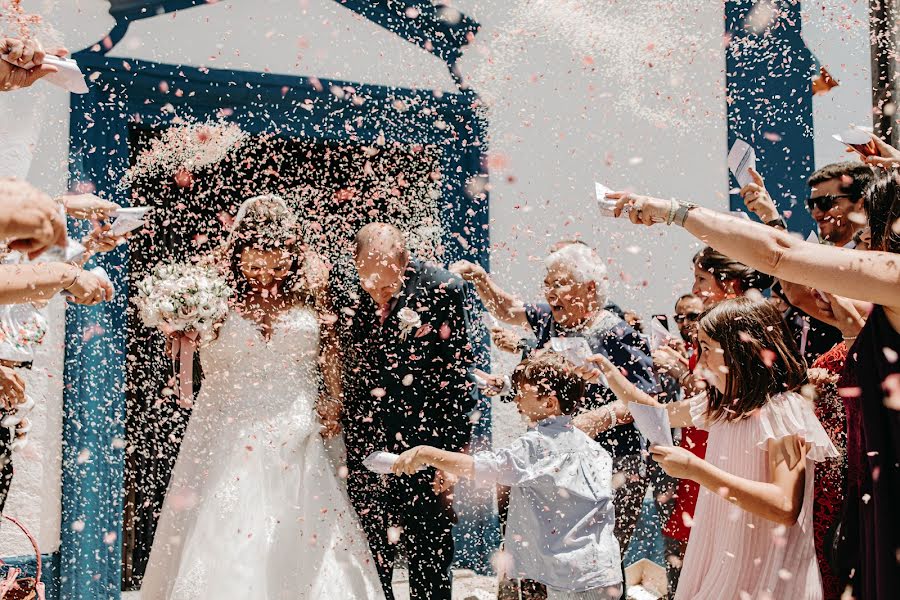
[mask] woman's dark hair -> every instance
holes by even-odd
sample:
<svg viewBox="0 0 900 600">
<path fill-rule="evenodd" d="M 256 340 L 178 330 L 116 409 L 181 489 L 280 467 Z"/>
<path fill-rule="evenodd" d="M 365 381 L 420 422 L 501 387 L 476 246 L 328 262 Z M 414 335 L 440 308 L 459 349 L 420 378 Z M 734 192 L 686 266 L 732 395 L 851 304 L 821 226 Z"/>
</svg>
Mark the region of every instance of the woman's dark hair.
<svg viewBox="0 0 900 600">
<path fill-rule="evenodd" d="M 888 171 L 878 175 L 866 194 L 865 205 L 871 236 L 871 245 L 869 249 L 894 253 L 900 253 L 900 231 L 896 228 L 900 222 L 900 180 L 896 171 Z"/>
<path fill-rule="evenodd" d="M 558 400 L 561 413 L 565 415 L 572 415 L 579 406 L 584 395 L 585 385 L 584 379 L 576 374 L 574 365 L 562 355 L 551 351 L 546 351 L 533 354 L 518 364 L 511 377 L 513 395 L 517 394 L 520 387 L 525 384 L 535 387 L 540 397 L 553 396 Z"/>
<path fill-rule="evenodd" d="M 774 277 L 758 271 L 707 246 L 694 256 L 693 261 L 695 266 L 712 274 L 715 279 L 721 283 L 728 281 L 736 282 L 740 288 L 739 292 L 743 294 L 754 288 L 761 291 L 769 288 L 774 282 Z"/>
<path fill-rule="evenodd" d="M 766 404 L 770 396 L 783 392 L 795 391 L 807 381 L 807 366 L 780 311 L 767 300 L 742 297 L 725 301 L 706 312 L 699 323 L 700 330 L 721 345 L 726 369 L 724 393 L 709 385 L 707 416 L 712 420 L 732 421 L 741 419 Z"/>
</svg>

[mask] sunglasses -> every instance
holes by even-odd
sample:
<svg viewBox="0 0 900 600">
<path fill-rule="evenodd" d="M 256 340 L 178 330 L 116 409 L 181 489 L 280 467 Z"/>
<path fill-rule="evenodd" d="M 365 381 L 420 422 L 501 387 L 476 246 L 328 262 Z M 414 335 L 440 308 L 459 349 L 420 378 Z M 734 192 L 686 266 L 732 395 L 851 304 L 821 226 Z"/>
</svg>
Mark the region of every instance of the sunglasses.
<svg viewBox="0 0 900 600">
<path fill-rule="evenodd" d="M 806 203 L 807 208 L 811 212 L 816 208 L 822 212 L 827 212 L 832 209 L 837 202 L 838 199 L 843 198 L 852 198 L 848 195 L 825 195 L 823 196 L 807 198 Z"/>
<path fill-rule="evenodd" d="M 696 312 L 689 312 L 691 313 L 679 314 L 674 315 L 674 320 L 678 323 L 682 323 L 686 321 L 696 321 L 701 317 L 702 313 Z"/>
</svg>

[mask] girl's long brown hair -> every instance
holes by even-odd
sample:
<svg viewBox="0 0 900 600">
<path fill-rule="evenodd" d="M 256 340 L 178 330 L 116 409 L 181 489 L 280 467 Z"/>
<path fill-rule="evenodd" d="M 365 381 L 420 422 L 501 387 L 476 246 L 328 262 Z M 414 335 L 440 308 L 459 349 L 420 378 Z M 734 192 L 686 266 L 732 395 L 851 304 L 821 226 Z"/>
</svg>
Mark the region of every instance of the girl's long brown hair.
<svg viewBox="0 0 900 600">
<path fill-rule="evenodd" d="M 742 297 L 725 301 L 705 313 L 698 325 L 703 332 L 721 345 L 727 370 L 722 394 L 709 385 L 707 417 L 711 420 L 740 420 L 767 403 L 770 396 L 787 391 L 795 391 L 806 382 L 807 366 L 780 311 L 767 300 Z"/>
</svg>

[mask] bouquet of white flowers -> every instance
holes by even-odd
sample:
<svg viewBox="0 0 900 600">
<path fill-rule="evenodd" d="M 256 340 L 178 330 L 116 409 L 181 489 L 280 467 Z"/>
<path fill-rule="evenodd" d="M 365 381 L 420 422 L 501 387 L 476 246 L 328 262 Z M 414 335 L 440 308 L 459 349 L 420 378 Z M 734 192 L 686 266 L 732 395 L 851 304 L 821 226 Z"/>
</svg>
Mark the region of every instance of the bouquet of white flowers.
<svg viewBox="0 0 900 600">
<path fill-rule="evenodd" d="M 134 300 L 140 311 L 140 316 L 145 325 L 161 329 L 169 335 L 176 332 L 196 333 L 202 343 L 215 338 L 215 328 L 226 316 L 228 309 L 228 301 L 233 291 L 216 270 L 210 267 L 186 263 L 160 264 L 138 284 L 138 294 Z"/>
<path fill-rule="evenodd" d="M 145 325 L 159 329 L 171 337 L 170 353 L 173 359 L 178 359 L 179 370 L 173 374 L 174 392 L 182 406 L 188 407 L 192 404 L 193 388 L 193 357 L 198 343 L 208 342 L 215 338 L 217 328 L 227 315 L 229 298 L 234 291 L 214 268 L 186 263 L 160 264 L 138 284 L 138 294 L 134 300 L 139 309 L 141 318 Z"/>
</svg>

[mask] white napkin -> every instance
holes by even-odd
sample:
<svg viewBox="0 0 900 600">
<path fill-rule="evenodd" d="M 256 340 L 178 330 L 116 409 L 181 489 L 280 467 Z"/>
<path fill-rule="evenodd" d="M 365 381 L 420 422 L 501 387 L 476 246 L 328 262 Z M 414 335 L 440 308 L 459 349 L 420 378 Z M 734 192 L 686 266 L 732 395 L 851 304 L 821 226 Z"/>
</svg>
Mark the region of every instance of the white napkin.
<svg viewBox="0 0 900 600">
<path fill-rule="evenodd" d="M 595 194 L 600 210 L 602 216 L 607 217 L 615 217 L 614 211 L 616 205 L 616 201 L 611 199 L 607 199 L 606 195 L 613 191 L 613 190 L 600 183 L 595 182 Z M 621 216 L 626 216 L 627 211 L 630 211 L 630 207 L 626 206 Z"/>
<path fill-rule="evenodd" d="M 607 194 L 615 191 L 595 181 L 595 194 L 600 210 L 601 216 L 606 217 L 614 218 L 617 200 L 607 199 Z M 634 210 L 634 206 L 630 204 L 625 204 L 618 218 L 627 218 L 631 211 Z M 654 218 L 654 222 L 661 222 L 662 220 L 658 218 Z"/>
<path fill-rule="evenodd" d="M 385 475 L 392 474 L 392 468 L 395 463 L 399 459 L 399 455 L 384 451 L 375 451 L 363 461 L 363 465 L 369 470 L 376 473 Z M 417 470 L 421 471 L 425 467 L 421 467 Z"/>
<path fill-rule="evenodd" d="M 756 170 L 756 160 L 755 149 L 742 139 L 737 139 L 729 152 L 727 161 L 729 169 L 733 174 L 741 188 L 754 181 L 749 172 L 750 168 Z"/>
<path fill-rule="evenodd" d="M 66 239 L 66 248 L 56 247 L 50 248 L 41 255 L 35 262 L 73 262 L 79 259 L 86 249 L 84 245 L 77 241 L 72 239 Z"/>
<path fill-rule="evenodd" d="M 399 455 L 393 453 L 382 451 L 375 451 L 363 461 L 363 465 L 370 471 L 380 474 L 391 474 L 393 466 L 399 458 Z"/>
<path fill-rule="evenodd" d="M 145 216 L 151 207 L 133 207 L 129 208 L 121 208 L 109 214 L 115 218 L 111 225 L 110 231 L 111 235 L 120 236 L 145 226 Z"/>
<path fill-rule="evenodd" d="M 633 417 L 634 423 L 647 440 L 653 445 L 670 446 L 674 445 L 671 433 L 671 428 L 668 413 L 664 406 L 653 406 L 631 402 L 628 406 L 629 410 Z"/>
<path fill-rule="evenodd" d="M 650 330 L 648 340 L 651 351 L 655 351 L 660 347 L 666 344 L 667 341 L 673 337 L 663 324 L 657 318 L 652 318 L 650 322 Z"/>
<path fill-rule="evenodd" d="M 55 66 L 59 69 L 58 72 L 47 75 L 41 79 L 75 94 L 83 94 L 89 92 L 82 73 L 77 63 L 74 59 L 64 58 L 50 55 L 46 55 L 42 63 Z M 21 68 L 30 69 L 34 67 L 34 63 L 29 63 Z M 0 58 L 9 62 L 8 58 L 8 54 L 3 54 Z"/>
<path fill-rule="evenodd" d="M 562 355 L 576 366 L 584 366 L 588 358 L 594 354 L 591 349 L 586 339 L 579 337 L 552 337 L 550 340 L 550 346 L 553 351 Z"/>
</svg>

